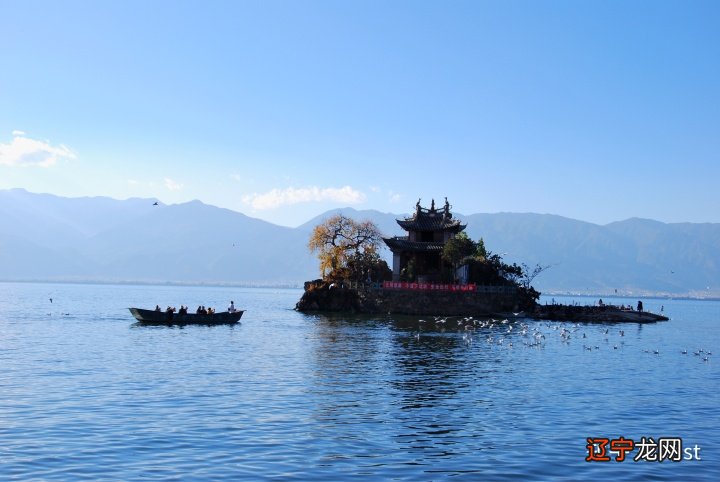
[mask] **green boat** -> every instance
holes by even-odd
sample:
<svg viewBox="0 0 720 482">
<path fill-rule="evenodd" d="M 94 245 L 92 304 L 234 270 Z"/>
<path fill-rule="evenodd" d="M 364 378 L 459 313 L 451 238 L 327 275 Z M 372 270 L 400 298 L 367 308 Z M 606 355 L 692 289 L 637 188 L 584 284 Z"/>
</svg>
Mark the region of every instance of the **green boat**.
<svg viewBox="0 0 720 482">
<path fill-rule="evenodd" d="M 218 312 L 210 314 L 184 313 L 151 310 L 139 308 L 129 308 L 131 313 L 139 323 L 145 324 L 168 325 L 184 325 L 189 324 L 210 325 L 233 324 L 238 323 L 245 310 L 240 310 L 233 312 Z"/>
</svg>

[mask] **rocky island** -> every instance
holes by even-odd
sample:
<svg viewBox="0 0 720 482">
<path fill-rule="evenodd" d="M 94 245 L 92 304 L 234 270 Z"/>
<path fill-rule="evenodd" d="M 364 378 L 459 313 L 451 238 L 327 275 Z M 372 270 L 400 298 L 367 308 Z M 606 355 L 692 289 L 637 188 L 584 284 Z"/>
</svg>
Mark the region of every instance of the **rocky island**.
<svg viewBox="0 0 720 482">
<path fill-rule="evenodd" d="M 318 252 L 322 278 L 306 282 L 303 295 L 296 305 L 296 309 L 303 312 L 349 312 L 353 313 L 493 317 L 523 317 L 562 321 L 605 322 L 651 322 L 667 320 L 666 316 L 613 306 L 539 305 L 537 301 L 540 295 L 530 284 L 546 267 L 538 265 L 532 270 L 527 265 L 506 264 L 501 257 L 486 250 L 483 239 L 474 242 L 463 232 L 466 226 L 453 216 L 446 197 L 443 208 L 436 209 L 434 199 L 429 208 L 422 207 L 418 199 L 413 216 L 396 221 L 408 235 L 383 238 L 374 224 L 368 221 L 360 223 L 341 215 L 335 216 L 314 228 L 309 245 L 311 250 Z M 392 269 L 376 254 L 383 242 L 393 253 Z"/>
<path fill-rule="evenodd" d="M 430 208 L 423 208 L 418 200 L 414 216 L 396 221 L 408 235 L 400 237 L 383 238 L 371 222 L 358 223 L 341 215 L 333 217 L 314 229 L 309 249 L 319 252 L 322 278 L 305 283 L 305 292 L 295 308 L 300 311 L 339 311 L 369 313 L 453 315 L 476 315 L 533 310 L 540 293 L 533 289 L 529 283 L 544 269 L 538 266 L 531 273 L 526 266 L 510 265 L 503 262 L 501 257 L 486 250 L 482 239 L 475 243 L 463 232 L 466 226 L 452 216 L 447 198 L 443 207 L 437 210 L 433 199 Z M 394 253 L 392 270 L 376 253 L 382 242 Z"/>
</svg>

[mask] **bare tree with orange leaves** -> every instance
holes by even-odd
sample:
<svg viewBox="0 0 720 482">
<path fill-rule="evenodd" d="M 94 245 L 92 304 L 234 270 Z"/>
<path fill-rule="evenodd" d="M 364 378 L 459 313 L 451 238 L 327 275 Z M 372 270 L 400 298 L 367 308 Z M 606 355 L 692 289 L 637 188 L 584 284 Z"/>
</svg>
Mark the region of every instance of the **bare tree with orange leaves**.
<svg viewBox="0 0 720 482">
<path fill-rule="evenodd" d="M 364 260 L 374 261 L 378 258 L 377 252 L 381 245 L 381 233 L 375 224 L 371 221 L 357 222 L 341 213 L 328 219 L 313 229 L 308 245 L 311 252 L 317 252 L 320 263 L 320 270 L 323 278 L 341 275 L 350 275 L 350 264 L 353 268 L 352 277 L 357 278 L 366 269 Z"/>
</svg>

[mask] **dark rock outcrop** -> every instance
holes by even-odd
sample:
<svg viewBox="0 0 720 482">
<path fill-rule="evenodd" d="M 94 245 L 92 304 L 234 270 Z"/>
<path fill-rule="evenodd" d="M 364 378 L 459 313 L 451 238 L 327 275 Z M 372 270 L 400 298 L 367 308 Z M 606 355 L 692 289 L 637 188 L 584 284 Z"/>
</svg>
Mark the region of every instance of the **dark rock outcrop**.
<svg viewBox="0 0 720 482">
<path fill-rule="evenodd" d="M 328 283 L 322 280 L 315 280 L 305 283 L 305 291 L 303 295 L 296 305 L 295 309 L 299 311 L 306 312 L 320 311 L 325 312 L 366 312 L 362 304 L 358 291 L 335 283 Z"/>
<path fill-rule="evenodd" d="M 562 321 L 585 322 L 589 323 L 596 322 L 618 322 L 651 323 L 659 321 L 669 321 L 668 317 L 650 312 L 622 309 L 615 306 L 608 305 L 604 306 L 580 306 L 572 305 L 552 304 L 550 305 L 538 305 L 531 314 L 532 318 L 544 320 Z"/>
<path fill-rule="evenodd" d="M 430 315 L 445 316 L 508 316 L 517 315 L 546 320 L 582 322 L 625 322 L 644 323 L 668 320 L 665 316 L 643 311 L 625 310 L 609 305 L 604 306 L 538 305 L 522 291 L 472 292 L 429 291 L 391 289 L 380 289 L 370 286 L 350 287 L 340 284 L 329 283 L 322 280 L 315 280 L 305 283 L 305 292 L 295 308 L 303 312 L 334 312 L 380 314 Z"/>
<path fill-rule="evenodd" d="M 294 309 L 304 312 L 340 312 L 451 316 L 475 316 L 490 315 L 494 313 L 533 309 L 534 303 L 528 306 L 516 292 L 492 293 L 379 289 L 370 287 L 350 288 L 340 285 L 330 284 L 321 280 L 317 280 L 305 283 L 305 292 Z"/>
</svg>

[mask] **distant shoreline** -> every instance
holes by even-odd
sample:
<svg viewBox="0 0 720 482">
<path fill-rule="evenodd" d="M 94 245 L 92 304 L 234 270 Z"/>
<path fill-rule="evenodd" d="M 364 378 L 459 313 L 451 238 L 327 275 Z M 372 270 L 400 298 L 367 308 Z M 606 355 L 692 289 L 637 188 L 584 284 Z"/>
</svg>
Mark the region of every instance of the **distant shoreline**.
<svg viewBox="0 0 720 482">
<path fill-rule="evenodd" d="M 632 299 L 640 299 L 647 298 L 672 300 L 697 300 L 720 301 L 720 294 L 703 295 L 690 293 L 643 292 L 631 293 L 614 293 L 600 292 L 596 293 L 588 292 L 579 292 L 559 291 L 541 291 L 541 297 L 571 297 L 594 298 L 598 299 L 607 298 Z"/>
<path fill-rule="evenodd" d="M 112 285 L 127 286 L 131 285 L 144 286 L 172 286 L 232 288 L 264 288 L 287 289 L 303 289 L 303 283 L 281 282 L 231 282 L 213 281 L 207 282 L 173 281 L 123 280 L 62 279 L 0 279 L 0 283 L 18 283 L 92 285 Z M 577 292 L 562 290 L 541 291 L 543 297 L 567 297 L 600 298 L 641 299 L 649 298 L 656 299 L 665 299 L 711 301 L 720 301 L 720 295 L 716 294 L 705 296 L 690 293 L 640 292 L 635 293 Z"/>
<path fill-rule="evenodd" d="M 214 287 L 221 288 L 225 287 L 238 288 L 270 288 L 293 289 L 302 289 L 302 284 L 296 283 L 247 282 L 196 282 L 174 281 L 154 281 L 122 280 L 70 280 L 64 279 L 60 280 L 46 279 L 0 279 L 0 283 L 54 284 L 87 285 L 150 286 L 161 286 Z"/>
<path fill-rule="evenodd" d="M 639 299 L 679 300 L 715 301 L 720 301 L 720 296 L 696 296 L 688 294 L 643 293 L 631 294 L 586 293 L 556 292 L 542 292 L 541 296 L 546 298 L 549 297 L 574 297 L 596 299 L 594 300 L 605 298 L 638 300 Z"/>
</svg>

